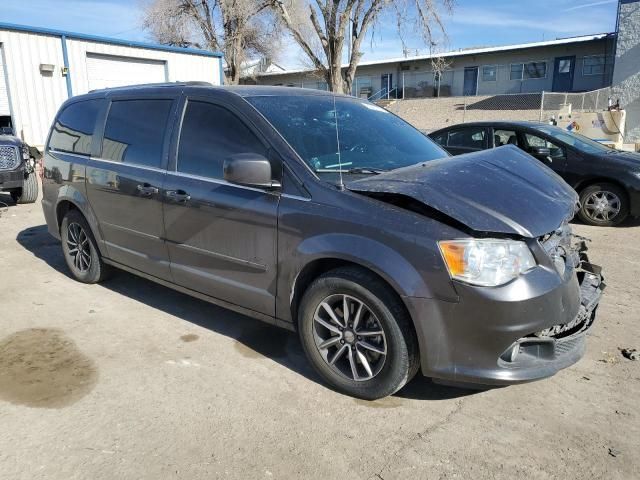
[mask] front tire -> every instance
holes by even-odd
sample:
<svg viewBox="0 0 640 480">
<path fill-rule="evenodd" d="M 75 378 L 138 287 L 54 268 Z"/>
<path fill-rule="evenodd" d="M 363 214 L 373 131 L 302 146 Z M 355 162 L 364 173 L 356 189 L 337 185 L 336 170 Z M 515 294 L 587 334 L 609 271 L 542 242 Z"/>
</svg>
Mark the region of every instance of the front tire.
<svg viewBox="0 0 640 480">
<path fill-rule="evenodd" d="M 99 251 L 95 239 L 87 222 L 83 215 L 78 210 L 69 210 L 62 221 L 60 235 L 61 233 L 62 246 L 64 257 L 68 267 L 73 277 L 77 280 L 84 283 L 99 283 L 107 277 L 110 271 L 109 266 L 105 264 Z"/>
<path fill-rule="evenodd" d="M 599 183 L 584 188 L 580 193 L 580 201 L 581 207 L 578 213 L 579 218 L 586 224 L 596 226 L 614 226 L 623 222 L 629 216 L 629 203 L 626 191 L 618 186 L 610 183 Z"/>
<path fill-rule="evenodd" d="M 416 336 L 407 313 L 399 298 L 380 278 L 362 269 L 351 267 L 345 267 L 330 271 L 316 279 L 309 287 L 301 300 L 298 325 L 302 345 L 309 360 L 320 375 L 338 391 L 361 399 L 374 400 L 393 394 L 405 385 L 419 370 L 419 356 Z"/>
<path fill-rule="evenodd" d="M 11 193 L 11 196 L 14 202 L 18 204 L 26 204 L 35 203 L 38 197 L 38 186 L 37 175 L 35 171 L 29 173 L 23 184 L 23 187 L 20 189 Z"/>
</svg>

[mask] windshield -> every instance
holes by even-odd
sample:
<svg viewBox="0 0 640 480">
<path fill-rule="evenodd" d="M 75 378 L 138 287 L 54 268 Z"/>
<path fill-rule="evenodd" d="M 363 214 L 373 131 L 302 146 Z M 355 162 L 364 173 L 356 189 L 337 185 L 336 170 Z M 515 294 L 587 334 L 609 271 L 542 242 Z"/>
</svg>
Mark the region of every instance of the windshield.
<svg viewBox="0 0 640 480">
<path fill-rule="evenodd" d="M 613 150 L 591 139 L 579 134 L 553 126 L 536 126 L 535 129 L 556 139 L 576 148 L 580 151 L 585 153 L 598 154 L 609 153 L 613 151 Z"/>
<path fill-rule="evenodd" d="M 448 154 L 427 137 L 393 114 L 373 104 L 345 97 L 335 97 L 329 96 L 294 95 L 290 96 L 255 96 L 246 98 L 254 107 L 264 115 L 296 151 L 303 160 L 318 174 L 328 174 L 341 171 L 348 174 L 373 174 L 448 156 Z M 338 127 L 336 132 L 336 119 Z"/>
</svg>

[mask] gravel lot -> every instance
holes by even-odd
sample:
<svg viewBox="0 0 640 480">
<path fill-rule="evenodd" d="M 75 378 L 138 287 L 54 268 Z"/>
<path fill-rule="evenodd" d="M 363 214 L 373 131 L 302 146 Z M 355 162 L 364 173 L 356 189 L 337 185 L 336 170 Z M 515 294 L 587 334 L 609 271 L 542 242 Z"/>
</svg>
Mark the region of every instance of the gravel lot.
<svg viewBox="0 0 640 480">
<path fill-rule="evenodd" d="M 69 279 L 58 243 L 46 233 L 40 203 L 0 209 L 0 272 L 3 280 L 0 295 L 0 477 L 8 479 L 221 478 L 384 478 L 590 478 L 627 479 L 640 477 L 640 361 L 625 360 L 618 347 L 640 347 L 640 222 L 614 229 L 574 226 L 578 233 L 592 238 L 591 259 L 604 267 L 608 285 L 583 361 L 550 379 L 531 384 L 479 392 L 436 386 L 420 376 L 393 397 L 369 403 L 337 394 L 322 384 L 305 360 L 296 336 L 122 272 L 103 285 L 84 285 Z M 8 195 L 0 194 L 0 201 L 11 203 Z"/>
</svg>

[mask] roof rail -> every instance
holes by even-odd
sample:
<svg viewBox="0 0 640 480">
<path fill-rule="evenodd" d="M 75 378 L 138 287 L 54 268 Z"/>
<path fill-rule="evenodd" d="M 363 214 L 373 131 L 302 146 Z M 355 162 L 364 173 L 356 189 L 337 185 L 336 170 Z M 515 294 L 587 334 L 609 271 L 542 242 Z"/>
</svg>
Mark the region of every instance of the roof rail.
<svg viewBox="0 0 640 480">
<path fill-rule="evenodd" d="M 120 89 L 127 89 L 147 87 L 162 87 L 185 86 L 204 86 L 211 87 L 215 86 L 211 83 L 206 81 L 177 81 L 175 82 L 169 82 L 151 83 L 139 84 L 125 85 L 113 87 L 108 87 L 97 89 L 90 90 L 88 93 L 92 93 L 102 91 L 108 91 Z"/>
</svg>

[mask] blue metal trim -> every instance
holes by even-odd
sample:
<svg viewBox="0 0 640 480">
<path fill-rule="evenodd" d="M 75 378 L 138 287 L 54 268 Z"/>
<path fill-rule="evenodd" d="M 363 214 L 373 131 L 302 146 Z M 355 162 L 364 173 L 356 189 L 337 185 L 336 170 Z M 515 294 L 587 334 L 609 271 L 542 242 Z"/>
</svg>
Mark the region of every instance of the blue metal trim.
<svg viewBox="0 0 640 480">
<path fill-rule="evenodd" d="M 221 56 L 219 59 L 219 68 L 220 82 L 220 86 L 224 86 L 224 75 L 223 60 Z"/>
<path fill-rule="evenodd" d="M 22 25 L 0 22 L 0 29 L 25 32 L 30 33 L 37 33 L 75 39 L 139 48 L 162 51 L 183 53 L 211 57 L 222 58 L 223 53 L 191 48 L 186 48 L 132 41 L 92 35 L 38 27 L 34 27 Z"/>
<path fill-rule="evenodd" d="M 69 66 L 67 47 L 66 40 L 67 36 L 63 35 L 61 37 L 63 60 L 63 64 L 66 71 L 66 76 L 65 74 L 68 97 L 70 99 L 73 95 L 71 77 L 71 72 Z"/>
</svg>

